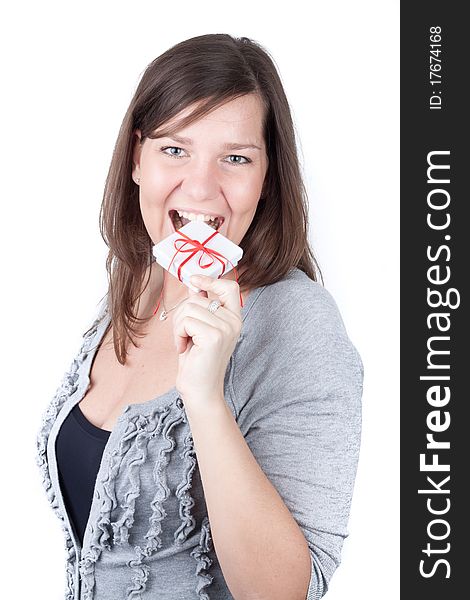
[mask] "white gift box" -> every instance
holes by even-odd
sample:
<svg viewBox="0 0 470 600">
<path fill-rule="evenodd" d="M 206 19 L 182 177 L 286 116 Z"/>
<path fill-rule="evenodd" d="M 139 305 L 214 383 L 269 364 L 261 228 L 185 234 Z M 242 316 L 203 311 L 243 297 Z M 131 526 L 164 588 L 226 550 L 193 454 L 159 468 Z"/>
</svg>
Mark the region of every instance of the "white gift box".
<svg viewBox="0 0 470 600">
<path fill-rule="evenodd" d="M 201 244 L 216 231 L 203 221 L 191 221 L 153 247 L 153 253 L 158 263 L 174 276 L 178 278 L 178 268 L 182 265 L 180 273 L 181 281 L 192 290 L 199 293 L 200 289 L 190 283 L 190 276 L 200 274 L 215 278 L 219 278 L 231 270 L 243 256 L 243 249 L 218 232 L 203 246 L 209 251 L 216 251 L 220 255 L 211 255 L 192 244 L 182 234 L 193 240 L 197 240 Z M 199 265 L 210 265 L 205 269 Z M 177 252 L 178 248 L 182 251 Z"/>
</svg>

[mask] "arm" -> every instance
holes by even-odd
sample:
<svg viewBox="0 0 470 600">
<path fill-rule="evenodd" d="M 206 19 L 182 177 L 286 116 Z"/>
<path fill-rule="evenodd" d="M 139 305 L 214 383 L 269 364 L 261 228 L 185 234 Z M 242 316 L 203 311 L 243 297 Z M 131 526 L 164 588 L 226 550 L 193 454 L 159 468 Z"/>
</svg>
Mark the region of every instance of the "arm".
<svg viewBox="0 0 470 600">
<path fill-rule="evenodd" d="M 310 555 L 305 537 L 275 488 L 269 481 L 256 461 L 224 399 L 206 399 L 207 410 L 187 411 L 204 490 L 215 550 L 226 582 L 235 600 L 305 600 L 310 576 Z"/>
<path fill-rule="evenodd" d="M 267 289 L 257 311 L 251 310 L 251 326 L 246 333 L 243 351 L 234 352 L 228 399 L 234 402 L 236 421 L 221 408 L 214 414 L 208 409 L 205 415 L 189 414 L 216 551 L 227 582 L 236 600 L 256 599 L 317 600 L 325 594 L 332 575 L 339 564 L 343 541 L 347 535 L 347 525 L 359 451 L 363 368 L 360 357 L 347 335 L 336 305 L 330 294 L 318 284 L 296 284 L 291 280 Z M 208 406 L 221 406 L 220 398 L 208 399 Z M 310 565 L 306 562 L 305 542 L 308 546 Z M 297 537 L 300 529 L 304 539 Z"/>
</svg>

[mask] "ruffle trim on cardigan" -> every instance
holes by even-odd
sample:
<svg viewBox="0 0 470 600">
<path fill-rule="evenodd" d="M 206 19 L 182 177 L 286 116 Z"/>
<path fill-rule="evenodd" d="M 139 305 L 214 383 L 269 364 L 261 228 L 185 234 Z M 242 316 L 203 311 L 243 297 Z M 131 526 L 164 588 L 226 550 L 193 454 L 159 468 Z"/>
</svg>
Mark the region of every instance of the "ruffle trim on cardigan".
<svg viewBox="0 0 470 600">
<path fill-rule="evenodd" d="M 52 399 L 42 416 L 42 422 L 36 438 L 36 463 L 40 471 L 43 485 L 49 502 L 54 512 L 60 520 L 65 539 L 66 563 L 66 583 L 65 600 L 74 600 L 74 564 L 77 558 L 72 538 L 68 532 L 64 517 L 61 513 L 51 481 L 47 456 L 47 445 L 51 429 L 62 407 L 73 393 L 77 390 L 80 366 L 86 359 L 95 335 L 101 321 L 107 312 L 107 306 L 105 302 L 100 308 L 97 316 L 92 325 L 82 337 L 83 341 L 79 351 L 65 374 Z"/>
<path fill-rule="evenodd" d="M 78 563 L 84 591 L 83 600 L 92 600 L 95 583 L 95 565 L 103 550 L 111 550 L 112 545 L 121 546 L 129 544 L 129 531 L 134 523 L 135 503 L 140 494 L 140 468 L 147 458 L 148 445 L 157 435 L 162 443 L 153 471 L 156 492 L 150 504 L 152 510 L 149 520 L 149 528 L 144 537 L 147 544 L 134 546 L 135 557 L 126 564 L 132 571 L 131 584 L 127 589 L 126 599 L 140 600 L 147 586 L 150 570 L 145 560 L 161 548 L 162 521 L 167 514 L 163 506 L 171 492 L 167 483 L 167 467 L 176 444 L 173 431 L 176 426 L 187 421 L 182 399 L 178 398 L 167 405 L 155 408 L 150 415 L 136 415 L 128 419 L 124 433 L 118 447 L 111 453 L 105 477 L 102 481 L 103 493 L 98 498 L 101 502 L 96 523 L 91 529 L 90 547 Z M 191 432 L 184 437 L 183 449 L 179 456 L 183 459 L 183 477 L 175 493 L 179 501 L 180 525 L 174 533 L 175 544 L 181 545 L 197 525 L 191 511 L 195 503 L 190 493 L 192 477 L 197 464 Z M 197 560 L 196 577 L 196 588 L 200 599 L 209 600 L 208 595 L 202 590 L 212 582 L 213 577 L 205 572 L 213 562 L 205 555 L 210 549 L 209 521 L 206 516 L 202 523 L 199 546 L 192 551 L 191 556 Z M 125 474 L 128 486 L 120 506 L 124 511 L 115 521 L 111 521 L 112 510 L 119 508 L 115 487 L 124 457 L 126 461 Z"/>
<path fill-rule="evenodd" d="M 196 575 L 198 579 L 196 590 L 200 599 L 203 600 L 210 600 L 209 595 L 203 590 L 213 582 L 213 576 L 208 573 L 209 568 L 212 563 L 212 561 L 207 554 L 213 548 L 210 530 L 210 523 L 208 518 L 206 515 L 202 522 L 200 540 L 198 546 L 192 550 L 190 555 L 197 561 L 196 570 Z"/>
<path fill-rule="evenodd" d="M 179 423 L 187 423 L 183 400 L 177 397 L 176 402 L 163 407 L 157 407 L 149 417 L 138 415 L 128 420 L 127 428 L 117 448 L 112 454 L 103 484 L 103 493 L 97 497 L 101 503 L 96 528 L 92 524 L 90 548 L 79 562 L 79 572 L 83 585 L 83 600 L 92 600 L 95 581 L 95 565 L 103 549 L 111 550 L 112 545 L 128 544 L 129 532 L 134 522 L 135 501 L 140 495 L 139 469 L 147 457 L 147 445 L 151 439 L 161 435 L 168 443 L 161 448 L 153 471 L 156 493 L 151 503 L 152 513 L 149 519 L 150 528 L 145 535 L 146 543 L 144 547 L 135 546 L 136 557 L 127 564 L 133 572 L 132 584 L 127 590 L 127 599 L 139 599 L 146 588 L 150 567 L 143 562 L 161 547 L 161 524 L 166 515 L 164 504 L 171 492 L 168 486 L 166 470 L 176 443 L 172 431 Z M 36 441 L 37 452 L 36 461 L 41 473 L 43 485 L 50 504 L 60 521 L 64 533 L 66 556 L 66 583 L 65 600 L 74 600 L 75 575 L 76 551 L 59 506 L 51 481 L 47 456 L 47 445 L 51 429 L 62 407 L 78 387 L 80 365 L 87 359 L 99 326 L 108 311 L 106 301 L 99 309 L 97 317 L 91 326 L 83 335 L 82 344 L 44 413 Z M 179 500 L 180 525 L 174 533 L 174 540 L 177 545 L 184 543 L 197 524 L 191 512 L 195 503 L 190 491 L 193 474 L 197 465 L 192 436 L 190 431 L 184 438 L 183 449 L 179 456 L 183 459 L 184 468 L 182 481 L 174 492 Z M 201 600 L 210 600 L 205 590 L 214 579 L 207 571 L 213 562 L 206 554 L 212 549 L 209 518 L 205 516 L 202 521 L 198 546 L 192 550 L 190 556 L 196 560 L 196 590 Z M 116 480 L 124 456 L 130 460 L 127 472 L 129 488 L 124 497 L 123 513 L 117 521 L 111 523 L 111 513 L 118 505 L 115 489 Z M 175 404 L 178 410 L 173 411 Z"/>
</svg>

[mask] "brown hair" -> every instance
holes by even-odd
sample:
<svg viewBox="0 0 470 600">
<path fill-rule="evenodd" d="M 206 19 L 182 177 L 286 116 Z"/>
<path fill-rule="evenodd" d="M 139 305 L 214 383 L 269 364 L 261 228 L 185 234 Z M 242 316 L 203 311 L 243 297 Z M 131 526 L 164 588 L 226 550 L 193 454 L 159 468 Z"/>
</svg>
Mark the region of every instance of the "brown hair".
<svg viewBox="0 0 470 600">
<path fill-rule="evenodd" d="M 197 109 L 171 129 L 159 130 L 158 136 L 167 135 L 188 125 L 224 103 L 247 94 L 258 94 L 264 106 L 263 130 L 269 163 L 261 196 L 253 220 L 240 245 L 244 251 L 238 268 L 241 273 L 238 282 L 242 290 L 274 283 L 283 277 L 296 266 L 317 282 L 316 269 L 322 274 L 308 242 L 308 202 L 298 160 L 294 129 L 289 105 L 273 60 L 261 45 L 246 37 L 237 38 L 227 34 L 209 34 L 191 38 L 174 45 L 150 63 L 143 74 L 124 117 L 115 146 L 105 186 L 100 214 L 100 232 L 109 249 L 106 265 L 109 283 L 108 298 L 115 352 L 120 363 L 125 365 L 129 340 L 136 346 L 132 336 L 140 336 L 135 323 L 148 321 L 151 317 L 140 319 L 135 312 L 135 304 L 149 283 L 153 243 L 144 225 L 139 206 L 139 188 L 132 179 L 132 160 L 136 129 L 141 130 L 141 144 L 147 138 L 157 137 L 152 134 L 188 106 L 197 103 Z M 149 274 L 144 290 L 142 284 L 147 270 Z"/>
</svg>

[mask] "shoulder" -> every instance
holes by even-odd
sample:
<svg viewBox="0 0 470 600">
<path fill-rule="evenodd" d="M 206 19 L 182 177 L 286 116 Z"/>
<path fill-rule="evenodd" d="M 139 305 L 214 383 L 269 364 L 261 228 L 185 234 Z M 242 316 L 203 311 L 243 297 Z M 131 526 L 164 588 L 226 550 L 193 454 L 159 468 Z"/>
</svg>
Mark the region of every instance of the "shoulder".
<svg viewBox="0 0 470 600">
<path fill-rule="evenodd" d="M 339 386 L 362 386 L 364 367 L 358 351 L 349 336 L 336 302 L 331 293 L 319 283 L 311 280 L 302 270 L 295 268 L 280 281 L 263 287 L 254 299 L 243 325 L 241 342 L 235 352 L 235 377 L 240 384 L 248 380 L 260 383 L 260 379 L 269 378 L 271 382 L 291 382 L 295 376 L 304 381 L 306 376 L 320 386 L 332 382 Z"/>
<path fill-rule="evenodd" d="M 291 319 L 302 318 L 299 316 L 307 310 L 308 316 L 314 319 L 327 318 L 339 326 L 343 325 L 338 307 L 333 297 L 329 291 L 319 283 L 309 278 L 302 270 L 296 268 L 291 271 L 281 280 L 273 284 L 266 286 L 265 291 L 271 297 L 271 301 L 275 303 L 279 309 L 281 318 L 285 318 L 291 315 Z"/>
<path fill-rule="evenodd" d="M 349 336 L 336 302 L 331 293 L 319 283 L 312 280 L 301 270 L 295 269 L 278 282 L 263 287 L 254 298 L 243 324 L 243 336 L 234 353 L 231 381 L 231 390 L 236 411 L 241 423 L 245 425 L 261 413 L 266 414 L 281 407 L 289 407 L 290 411 L 294 402 L 306 419 L 316 419 L 319 411 L 332 414 L 339 410 L 350 419 L 358 419 L 360 415 L 364 369 L 360 354 Z"/>
<path fill-rule="evenodd" d="M 90 325 L 86 331 L 81 334 L 84 339 L 90 339 L 96 332 L 99 326 L 102 322 L 108 315 L 109 311 L 108 300 L 108 293 L 106 293 L 99 302 L 97 307 L 93 308 L 92 317 L 89 321 Z"/>
<path fill-rule="evenodd" d="M 319 283 L 310 279 L 301 269 L 295 268 L 279 281 L 263 287 L 254 300 L 245 323 L 246 329 L 245 335 L 249 336 L 253 342 L 258 337 L 272 336 L 282 337 L 287 346 L 295 344 L 296 340 L 310 340 L 318 344 L 330 340 L 349 342 L 348 334 L 337 304 L 331 293 Z"/>
</svg>

